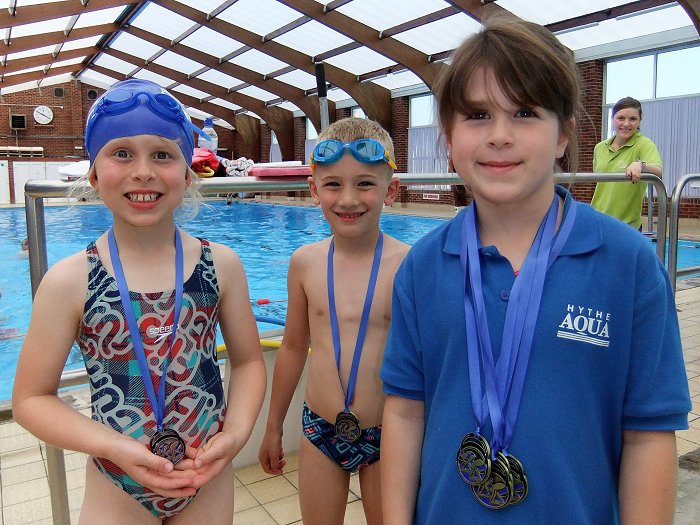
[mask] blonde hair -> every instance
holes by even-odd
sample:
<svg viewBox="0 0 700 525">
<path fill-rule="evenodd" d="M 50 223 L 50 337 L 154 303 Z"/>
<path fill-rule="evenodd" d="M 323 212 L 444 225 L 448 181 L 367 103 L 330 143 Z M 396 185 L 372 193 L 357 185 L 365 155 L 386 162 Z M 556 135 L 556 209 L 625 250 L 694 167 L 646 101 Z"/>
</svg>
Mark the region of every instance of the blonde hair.
<svg viewBox="0 0 700 525">
<path fill-rule="evenodd" d="M 392 139 L 388 132 L 380 125 L 377 122 L 367 119 L 355 117 L 346 117 L 331 124 L 317 136 L 317 144 L 324 140 L 335 139 L 344 142 L 351 142 L 356 140 L 369 138 L 376 140 L 382 144 L 389 153 L 392 159 L 395 160 L 394 147 Z M 386 164 L 390 174 L 393 173 L 392 168 Z"/>
</svg>

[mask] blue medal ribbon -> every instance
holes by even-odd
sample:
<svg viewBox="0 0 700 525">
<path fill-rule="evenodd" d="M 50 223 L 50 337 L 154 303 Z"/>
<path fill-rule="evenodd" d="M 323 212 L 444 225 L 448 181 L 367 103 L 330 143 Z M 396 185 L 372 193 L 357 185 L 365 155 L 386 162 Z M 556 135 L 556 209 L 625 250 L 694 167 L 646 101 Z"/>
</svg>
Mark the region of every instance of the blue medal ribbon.
<svg viewBox="0 0 700 525">
<path fill-rule="evenodd" d="M 489 416 L 493 430 L 491 451 L 493 459 L 500 450 L 506 452 L 512 440 L 518 413 L 547 270 L 561 251 L 572 229 L 576 212 L 575 202 L 570 203 L 556 237 L 555 233 L 559 199 L 556 193 L 512 288 L 506 312 L 500 356 L 496 363 L 493 355 L 484 300 L 478 248 L 479 244 L 475 202 L 468 208 L 463 225 L 460 261 L 466 280 L 464 303 L 472 407 L 477 424 L 476 433 L 480 432 Z M 482 394 L 481 363 L 483 367 L 485 392 Z"/>
<path fill-rule="evenodd" d="M 158 393 L 157 397 L 152 381 L 139 328 L 129 294 L 129 290 L 121 263 L 113 229 L 108 232 L 108 241 L 111 259 L 120 295 L 121 300 L 135 353 L 137 357 L 140 372 L 144 382 L 147 396 L 155 415 L 158 432 L 162 432 L 165 413 L 165 385 L 167 381 L 167 370 L 177 332 L 182 301 L 183 289 L 183 248 L 179 231 L 176 227 L 175 234 L 176 266 L 175 301 L 173 315 L 173 323 L 168 352 L 164 358 L 163 371 L 159 380 Z"/>
<path fill-rule="evenodd" d="M 383 245 L 383 234 L 380 230 L 376 246 L 360 322 L 345 399 L 344 411 L 348 412 L 353 399 L 360 359 L 366 334 L 369 318 L 381 257 Z M 334 239 L 332 239 L 329 246 L 327 266 L 327 282 L 331 329 L 337 369 L 340 373 L 340 365 L 341 347 L 339 329 L 335 304 L 333 259 L 334 251 Z"/>
</svg>

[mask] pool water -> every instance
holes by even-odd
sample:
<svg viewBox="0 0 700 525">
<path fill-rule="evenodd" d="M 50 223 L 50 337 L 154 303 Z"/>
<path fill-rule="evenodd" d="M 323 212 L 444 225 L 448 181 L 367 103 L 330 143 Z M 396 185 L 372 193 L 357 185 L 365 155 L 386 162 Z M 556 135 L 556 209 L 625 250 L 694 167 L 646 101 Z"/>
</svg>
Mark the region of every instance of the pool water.
<svg viewBox="0 0 700 525">
<path fill-rule="evenodd" d="M 244 265 L 248 278 L 251 302 L 255 315 L 283 320 L 286 315 L 286 285 L 287 269 L 291 253 L 300 246 L 323 239 L 331 233 L 319 208 L 254 203 L 234 203 L 227 207 L 223 201 L 204 204 L 197 218 L 181 225 L 188 233 L 230 246 L 238 253 Z M 28 327 L 31 308 L 31 289 L 28 257 L 21 255 L 21 240 L 26 237 L 26 222 L 24 208 L 0 209 L 0 293 L 0 330 L 14 329 L 22 335 Z M 73 207 L 45 207 L 48 266 L 69 255 L 82 250 L 112 224 L 111 214 L 105 206 L 77 206 Z M 444 222 L 444 219 L 412 217 L 386 213 L 381 220 L 381 227 L 386 233 L 410 244 Z M 17 359 L 23 338 L 0 339 L 0 400 L 10 399 Z M 79 352 L 75 346 L 67 361 L 66 370 L 84 366 Z M 260 331 L 279 327 L 265 323 L 259 323 Z M 258 305 L 258 299 L 270 299 L 270 304 Z"/>
</svg>

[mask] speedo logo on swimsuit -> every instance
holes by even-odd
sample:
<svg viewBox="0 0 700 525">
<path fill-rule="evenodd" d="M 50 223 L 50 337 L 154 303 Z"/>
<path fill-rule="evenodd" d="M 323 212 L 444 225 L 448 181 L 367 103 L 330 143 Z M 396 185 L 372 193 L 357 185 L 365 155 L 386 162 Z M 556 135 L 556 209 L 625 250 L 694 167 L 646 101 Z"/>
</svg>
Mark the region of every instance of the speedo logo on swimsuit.
<svg viewBox="0 0 700 525">
<path fill-rule="evenodd" d="M 557 333 L 557 337 L 579 341 L 599 346 L 609 347 L 609 329 L 610 313 L 607 313 L 582 306 L 568 304 L 566 315 L 558 327 Z"/>
<path fill-rule="evenodd" d="M 154 343 L 158 343 L 165 339 L 172 334 L 173 330 L 173 324 L 160 327 L 151 326 L 146 329 L 146 334 L 148 338 L 156 338 Z"/>
</svg>

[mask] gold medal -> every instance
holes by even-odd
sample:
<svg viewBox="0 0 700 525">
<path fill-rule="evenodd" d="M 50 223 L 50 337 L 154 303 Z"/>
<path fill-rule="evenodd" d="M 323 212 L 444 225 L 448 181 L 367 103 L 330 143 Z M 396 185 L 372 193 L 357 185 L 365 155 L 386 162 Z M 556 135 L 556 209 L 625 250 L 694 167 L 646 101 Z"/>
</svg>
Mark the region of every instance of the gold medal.
<svg viewBox="0 0 700 525">
<path fill-rule="evenodd" d="M 491 462 L 491 469 L 490 474 L 486 480 L 481 485 L 472 485 L 471 489 L 478 502 L 488 508 L 496 510 L 504 508 L 509 505 L 513 494 L 513 479 L 511 475 L 507 458 L 502 452 L 498 452 L 495 460 Z"/>
<path fill-rule="evenodd" d="M 346 442 L 351 443 L 357 442 L 361 436 L 361 430 L 359 421 L 356 415 L 349 411 L 342 411 L 337 414 L 334 430 L 337 437 Z"/>
<path fill-rule="evenodd" d="M 458 450 L 456 461 L 458 471 L 463 480 L 470 486 L 479 485 L 483 483 L 489 477 L 491 470 L 490 445 L 484 437 L 476 433 L 468 433 L 464 437 Z"/>
<path fill-rule="evenodd" d="M 525 499 L 528 493 L 528 482 L 521 462 L 513 455 L 508 455 L 507 458 L 509 467 L 513 480 L 513 494 L 509 504 L 514 505 Z"/>
</svg>

